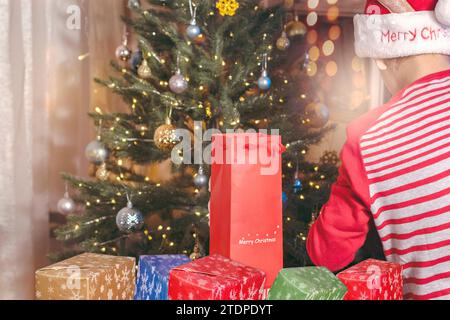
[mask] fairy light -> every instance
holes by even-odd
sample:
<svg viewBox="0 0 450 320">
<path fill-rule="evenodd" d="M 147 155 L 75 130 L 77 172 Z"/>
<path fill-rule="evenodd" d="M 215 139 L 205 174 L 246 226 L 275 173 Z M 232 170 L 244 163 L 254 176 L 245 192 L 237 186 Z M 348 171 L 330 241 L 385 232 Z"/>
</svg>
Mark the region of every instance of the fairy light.
<svg viewBox="0 0 450 320">
<path fill-rule="evenodd" d="M 163 230 L 163 226 L 161 225 L 159 226 L 158 227 L 158 231 L 162 231 Z"/>
</svg>

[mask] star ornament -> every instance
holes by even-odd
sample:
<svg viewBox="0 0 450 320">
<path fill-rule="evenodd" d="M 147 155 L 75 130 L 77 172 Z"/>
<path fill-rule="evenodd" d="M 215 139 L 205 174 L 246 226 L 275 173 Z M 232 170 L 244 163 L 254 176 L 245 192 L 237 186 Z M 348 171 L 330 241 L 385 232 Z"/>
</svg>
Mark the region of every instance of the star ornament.
<svg viewBox="0 0 450 320">
<path fill-rule="evenodd" d="M 236 12 L 236 11 L 239 7 L 239 3 L 235 0 L 218 0 L 216 4 L 216 8 L 219 10 L 219 14 L 223 16 L 227 15 L 230 16 L 234 16 Z"/>
</svg>

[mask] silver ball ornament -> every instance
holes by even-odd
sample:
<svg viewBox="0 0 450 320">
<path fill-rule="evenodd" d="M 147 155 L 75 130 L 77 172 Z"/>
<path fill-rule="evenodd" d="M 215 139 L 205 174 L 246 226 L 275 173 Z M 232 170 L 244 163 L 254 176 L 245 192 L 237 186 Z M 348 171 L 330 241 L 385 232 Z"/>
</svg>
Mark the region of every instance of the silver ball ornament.
<svg viewBox="0 0 450 320">
<path fill-rule="evenodd" d="M 128 0 L 128 8 L 131 9 L 137 10 L 137 9 L 141 8 L 141 4 L 140 0 Z"/>
<path fill-rule="evenodd" d="M 58 201 L 57 208 L 58 212 L 64 215 L 68 215 L 73 213 L 75 211 L 76 207 L 75 202 L 70 198 L 68 193 L 66 192 L 63 198 Z"/>
<path fill-rule="evenodd" d="M 132 52 L 125 44 L 121 44 L 116 50 L 116 57 L 120 60 L 124 61 L 128 61 L 131 57 L 132 56 Z"/>
<path fill-rule="evenodd" d="M 328 122 L 330 118 L 330 113 L 329 108 L 325 105 L 326 104 L 313 102 L 306 107 L 306 114 L 308 115 L 309 123 L 313 128 L 321 128 L 325 126 Z"/>
<path fill-rule="evenodd" d="M 185 92 L 188 88 L 188 83 L 184 77 L 181 73 L 181 71 L 177 71 L 177 72 L 174 76 L 173 75 L 169 81 L 169 86 L 172 92 L 176 93 L 177 94 L 181 94 Z"/>
<path fill-rule="evenodd" d="M 186 31 L 187 36 L 192 40 L 194 40 L 200 36 L 201 32 L 201 30 L 199 26 L 197 25 L 195 20 L 193 20 L 187 28 Z"/>
<path fill-rule="evenodd" d="M 108 149 L 105 146 L 102 142 L 98 140 L 95 140 L 88 144 L 88 145 L 85 150 L 85 154 L 88 161 L 94 164 L 98 165 L 103 163 L 107 160 L 109 153 Z"/>
<path fill-rule="evenodd" d="M 193 180 L 196 187 L 201 188 L 205 187 L 209 184 L 209 180 L 208 176 L 204 174 L 204 170 L 203 167 L 200 167 L 198 173 L 195 175 Z"/>
<path fill-rule="evenodd" d="M 118 228 L 120 232 L 126 233 L 130 233 L 138 231 L 142 229 L 144 225 L 144 218 L 141 212 L 133 207 L 132 203 L 130 201 L 127 206 L 121 210 L 119 212 L 116 217 L 116 223 Z"/>
<path fill-rule="evenodd" d="M 267 71 L 263 71 L 262 75 L 261 76 L 258 80 L 258 86 L 261 90 L 265 91 L 270 89 L 272 84 L 272 82 L 269 76 Z"/>
</svg>

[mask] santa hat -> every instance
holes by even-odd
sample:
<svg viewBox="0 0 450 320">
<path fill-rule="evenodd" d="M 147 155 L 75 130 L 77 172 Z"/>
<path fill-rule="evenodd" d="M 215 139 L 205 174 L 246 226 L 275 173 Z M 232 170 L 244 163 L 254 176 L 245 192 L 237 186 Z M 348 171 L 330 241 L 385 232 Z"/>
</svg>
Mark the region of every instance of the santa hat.
<svg viewBox="0 0 450 320">
<path fill-rule="evenodd" d="M 403 57 L 424 54 L 441 54 L 450 55 L 450 0 L 369 0 L 366 5 L 365 14 L 356 15 L 354 19 L 355 27 L 355 44 L 356 52 L 359 57 L 383 59 Z"/>
</svg>

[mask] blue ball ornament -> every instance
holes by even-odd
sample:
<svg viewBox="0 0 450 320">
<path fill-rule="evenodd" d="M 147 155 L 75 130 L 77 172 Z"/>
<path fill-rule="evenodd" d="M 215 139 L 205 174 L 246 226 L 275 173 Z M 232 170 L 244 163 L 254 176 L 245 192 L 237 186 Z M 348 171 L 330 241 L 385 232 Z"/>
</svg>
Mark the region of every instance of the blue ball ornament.
<svg viewBox="0 0 450 320">
<path fill-rule="evenodd" d="M 133 53 L 130 61 L 130 65 L 133 70 L 133 71 L 137 72 L 137 71 L 143 60 L 143 55 L 141 51 L 137 51 Z"/>
<path fill-rule="evenodd" d="M 272 82 L 269 76 L 267 71 L 264 71 L 261 77 L 259 78 L 258 82 L 258 86 L 261 90 L 266 91 L 270 89 L 272 84 Z"/>
<path fill-rule="evenodd" d="M 297 180 L 296 178 L 293 184 L 293 189 L 294 193 L 298 193 L 302 190 L 303 186 L 301 180 L 297 178 Z"/>
<path fill-rule="evenodd" d="M 288 197 L 286 192 L 282 192 L 282 200 L 283 204 L 286 204 L 288 201 Z"/>
</svg>

